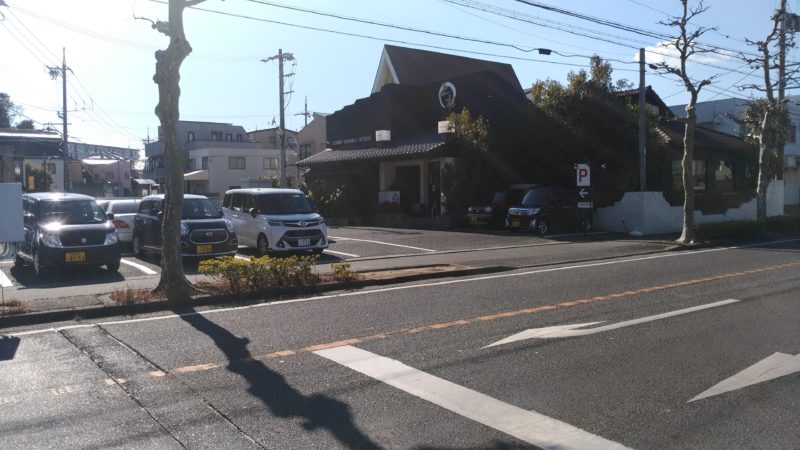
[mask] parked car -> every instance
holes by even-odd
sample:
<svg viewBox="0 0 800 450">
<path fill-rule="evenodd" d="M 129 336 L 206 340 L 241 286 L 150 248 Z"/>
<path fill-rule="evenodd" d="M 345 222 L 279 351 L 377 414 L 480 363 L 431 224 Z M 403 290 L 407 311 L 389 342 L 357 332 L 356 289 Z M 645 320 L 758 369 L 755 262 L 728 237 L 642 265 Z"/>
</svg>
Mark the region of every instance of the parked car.
<svg viewBox="0 0 800 450">
<path fill-rule="evenodd" d="M 488 202 L 468 207 L 467 212 L 467 220 L 469 225 L 476 226 L 489 226 L 501 228 L 504 224 L 508 208 L 512 205 L 520 203 L 528 189 L 524 188 L 513 188 L 495 191 Z"/>
<path fill-rule="evenodd" d="M 108 219 L 113 223 L 117 230 L 119 237 L 121 243 L 130 243 L 132 240 L 134 218 L 138 210 L 140 199 L 111 199 L 109 200 L 101 200 L 97 202 L 105 211 Z"/>
<path fill-rule="evenodd" d="M 573 229 L 578 228 L 587 232 L 591 225 L 591 212 L 577 208 L 577 194 L 575 189 L 569 189 L 550 187 L 538 187 L 528 191 L 520 203 L 509 208 L 505 223 L 507 228 L 514 230 L 533 230 L 540 234 L 545 234 L 553 228 L 560 229 Z"/>
<path fill-rule="evenodd" d="M 121 257 L 117 230 L 97 203 L 94 198 L 80 194 L 50 193 L 32 193 L 22 195 L 24 218 L 24 241 L 20 244 L 15 260 L 15 266 L 20 267 L 28 263 L 32 264 L 37 277 L 43 275 L 48 268 L 57 267 L 83 265 L 106 266 L 109 271 L 115 272 L 119 270 Z"/>
<path fill-rule="evenodd" d="M 185 194 L 183 200 L 180 225 L 181 256 L 189 258 L 200 259 L 222 256 L 234 256 L 238 247 L 238 240 L 232 223 L 223 217 L 222 212 L 205 196 Z M 132 242 L 132 248 L 135 256 L 140 257 L 147 253 L 162 253 L 162 222 L 164 206 L 164 194 L 146 196 L 141 200 L 137 213 L 134 218 Z"/>
<path fill-rule="evenodd" d="M 226 192 L 223 201 L 223 210 L 225 217 L 232 221 L 242 244 L 257 249 L 259 256 L 272 252 L 281 252 L 309 250 L 320 255 L 329 245 L 324 218 L 315 212 L 311 202 L 303 192 L 295 189 L 251 188 L 249 189 L 234 189 Z"/>
</svg>

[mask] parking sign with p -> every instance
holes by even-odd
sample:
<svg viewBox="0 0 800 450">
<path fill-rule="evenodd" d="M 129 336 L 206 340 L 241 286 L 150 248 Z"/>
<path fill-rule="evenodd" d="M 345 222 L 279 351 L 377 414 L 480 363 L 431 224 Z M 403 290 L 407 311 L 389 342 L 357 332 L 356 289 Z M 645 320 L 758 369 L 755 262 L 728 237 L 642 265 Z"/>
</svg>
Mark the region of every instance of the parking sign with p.
<svg viewBox="0 0 800 450">
<path fill-rule="evenodd" d="M 576 164 L 576 183 L 577 187 L 591 187 L 590 178 L 590 168 L 588 164 Z"/>
</svg>

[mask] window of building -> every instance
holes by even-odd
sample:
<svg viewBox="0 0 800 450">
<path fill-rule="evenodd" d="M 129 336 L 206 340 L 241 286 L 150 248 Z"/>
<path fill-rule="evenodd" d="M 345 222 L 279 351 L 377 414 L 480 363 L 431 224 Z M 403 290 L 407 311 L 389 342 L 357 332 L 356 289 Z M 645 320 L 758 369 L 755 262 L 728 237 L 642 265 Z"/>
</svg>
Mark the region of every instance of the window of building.
<svg viewBox="0 0 800 450">
<path fill-rule="evenodd" d="M 270 136 L 270 143 L 274 145 L 276 144 L 277 140 L 275 135 L 271 135 L 273 136 Z"/>
<path fill-rule="evenodd" d="M 230 133 L 226 133 L 225 138 L 226 142 L 232 142 L 233 140 L 233 135 Z"/>
<path fill-rule="evenodd" d="M 693 163 L 695 185 L 694 187 L 695 191 L 702 191 L 706 189 L 706 180 L 707 172 L 706 161 L 695 160 Z M 681 160 L 672 160 L 672 188 L 676 191 L 683 190 L 683 184 Z"/>
<path fill-rule="evenodd" d="M 222 132 L 211 132 L 211 140 L 214 141 L 222 141 Z"/>
<path fill-rule="evenodd" d="M 278 158 L 274 157 L 264 157 L 263 160 L 263 169 L 277 169 L 278 167 Z"/>
<path fill-rule="evenodd" d="M 189 131 L 187 134 L 187 141 L 190 142 L 194 142 L 195 140 L 195 134 L 193 131 Z"/>
<path fill-rule="evenodd" d="M 792 144 L 796 142 L 796 127 L 793 125 L 786 127 L 785 134 L 786 140 L 785 140 L 787 144 Z"/>
<path fill-rule="evenodd" d="M 105 177 L 106 181 L 115 181 L 114 176 L 114 172 L 109 171 L 105 173 Z"/>
<path fill-rule="evenodd" d="M 298 158 L 300 159 L 304 159 L 310 156 L 311 148 L 311 144 L 304 144 L 299 147 L 299 151 Z"/>
<path fill-rule="evenodd" d="M 733 162 L 727 161 L 719 161 L 719 164 L 716 168 L 714 173 L 715 187 L 716 191 L 730 191 L 734 190 L 734 166 Z"/>
<path fill-rule="evenodd" d="M 204 169 L 208 169 L 209 167 L 209 157 L 205 156 L 201 158 L 201 168 Z"/>
<path fill-rule="evenodd" d="M 188 171 L 192 171 L 196 170 L 196 160 L 194 159 L 191 159 L 187 160 L 185 168 Z"/>
<path fill-rule="evenodd" d="M 246 161 L 245 157 L 235 157 L 231 156 L 233 157 L 229 157 L 229 169 L 240 170 L 244 170 L 246 167 Z"/>
<path fill-rule="evenodd" d="M 55 175 L 56 173 L 56 164 L 54 163 L 47 163 L 46 168 L 47 172 L 52 175 Z"/>
<path fill-rule="evenodd" d="M 236 138 L 236 142 L 242 142 L 243 140 L 243 138 L 242 134 L 238 133 L 237 132 Z"/>
</svg>

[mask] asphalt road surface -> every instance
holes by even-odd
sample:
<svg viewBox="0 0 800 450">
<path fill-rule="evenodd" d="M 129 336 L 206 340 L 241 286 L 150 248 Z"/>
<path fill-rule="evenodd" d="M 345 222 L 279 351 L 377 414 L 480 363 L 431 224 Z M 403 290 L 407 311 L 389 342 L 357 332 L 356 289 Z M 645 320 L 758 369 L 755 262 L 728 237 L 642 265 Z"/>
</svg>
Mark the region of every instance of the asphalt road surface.
<svg viewBox="0 0 800 450">
<path fill-rule="evenodd" d="M 518 270 L 513 272 L 401 285 L 246 307 L 154 315 L 135 320 L 111 319 L 98 323 L 62 324 L 46 330 L 6 330 L 0 346 L 0 437 L 3 447 L 244 448 L 295 449 L 324 448 L 477 449 L 546 448 L 800 448 L 800 296 L 800 239 L 767 244 L 667 253 Z"/>
</svg>

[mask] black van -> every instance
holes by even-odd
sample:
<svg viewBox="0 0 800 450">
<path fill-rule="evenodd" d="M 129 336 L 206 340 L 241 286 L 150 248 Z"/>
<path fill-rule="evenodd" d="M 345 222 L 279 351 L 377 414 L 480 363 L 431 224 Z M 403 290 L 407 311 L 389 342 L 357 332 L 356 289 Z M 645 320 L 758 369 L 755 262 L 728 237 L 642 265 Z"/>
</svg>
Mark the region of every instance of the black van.
<svg viewBox="0 0 800 450">
<path fill-rule="evenodd" d="M 238 247 L 237 237 L 231 221 L 223 218 L 222 211 L 205 196 L 185 194 L 183 200 L 180 229 L 181 256 L 199 259 L 235 255 Z M 133 225 L 132 247 L 135 256 L 141 257 L 147 252 L 162 253 L 162 221 L 164 205 L 164 194 L 146 196 L 141 200 Z"/>
<path fill-rule="evenodd" d="M 116 228 L 93 198 L 85 195 L 66 193 L 31 193 L 22 195 L 25 239 L 19 247 L 15 260 L 15 266 L 19 267 L 27 263 L 32 264 L 37 276 L 42 275 L 48 267 L 84 265 L 106 266 L 109 271 L 115 272 L 119 269 L 121 256 Z"/>
<path fill-rule="evenodd" d="M 528 191 L 522 199 L 520 203 L 509 208 L 506 217 L 505 227 L 512 230 L 533 230 L 540 234 L 545 234 L 553 228 L 558 229 L 579 229 L 585 232 L 591 227 L 591 212 L 587 210 L 582 210 L 577 207 L 577 194 L 575 189 L 570 189 L 551 187 L 538 187 Z"/>
</svg>

